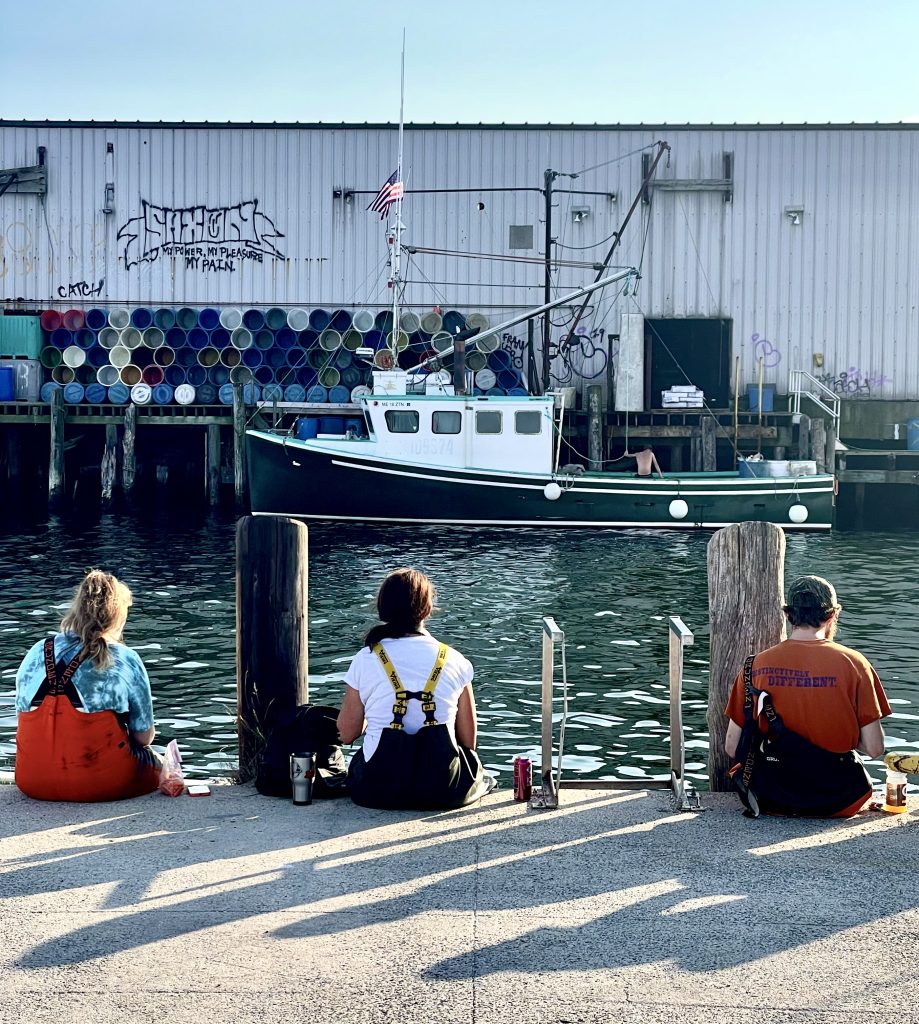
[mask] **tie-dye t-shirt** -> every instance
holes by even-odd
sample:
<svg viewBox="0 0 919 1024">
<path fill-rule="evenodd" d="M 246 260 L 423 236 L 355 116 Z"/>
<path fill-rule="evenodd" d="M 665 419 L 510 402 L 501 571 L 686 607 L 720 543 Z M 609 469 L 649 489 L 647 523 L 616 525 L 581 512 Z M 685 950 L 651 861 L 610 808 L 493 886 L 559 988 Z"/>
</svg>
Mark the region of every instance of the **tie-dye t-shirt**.
<svg viewBox="0 0 919 1024">
<path fill-rule="evenodd" d="M 154 725 L 150 682 L 141 658 L 131 648 L 119 643 L 109 643 L 109 649 L 114 663 L 106 668 L 98 670 L 90 660 L 83 661 L 73 676 L 73 682 L 88 712 L 111 710 L 125 717 L 127 727 L 133 732 L 144 732 Z M 31 710 L 31 702 L 45 678 L 43 640 L 35 644 L 25 657 L 16 674 L 16 711 L 25 712 Z M 58 633 L 54 636 L 56 661 L 68 663 L 80 650 L 79 640 L 71 634 Z"/>
</svg>

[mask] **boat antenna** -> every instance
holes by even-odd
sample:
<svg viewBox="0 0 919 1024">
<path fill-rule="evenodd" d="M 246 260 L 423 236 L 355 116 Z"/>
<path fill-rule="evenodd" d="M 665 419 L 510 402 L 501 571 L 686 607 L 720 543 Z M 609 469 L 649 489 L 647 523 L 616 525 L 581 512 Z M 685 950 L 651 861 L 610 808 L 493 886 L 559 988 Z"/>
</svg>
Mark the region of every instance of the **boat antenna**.
<svg viewBox="0 0 919 1024">
<path fill-rule="evenodd" d="M 404 194 L 403 173 L 404 127 L 404 90 L 405 44 L 406 33 L 403 27 L 400 82 L 400 105 L 398 139 L 398 151 L 396 175 L 396 201 L 394 205 L 395 215 L 389 234 L 390 260 L 390 271 L 389 286 L 392 290 L 392 327 L 389 340 L 389 346 L 394 367 L 398 358 L 397 341 L 400 329 L 400 294 L 403 283 L 401 273 L 401 235 L 404 228 L 401 215 Z"/>
</svg>

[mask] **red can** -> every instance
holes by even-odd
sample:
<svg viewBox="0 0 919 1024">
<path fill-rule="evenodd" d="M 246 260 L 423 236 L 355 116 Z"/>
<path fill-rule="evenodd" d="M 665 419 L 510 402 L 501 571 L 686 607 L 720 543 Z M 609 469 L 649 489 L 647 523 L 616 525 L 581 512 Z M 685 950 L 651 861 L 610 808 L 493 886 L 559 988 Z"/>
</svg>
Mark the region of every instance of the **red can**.
<svg viewBox="0 0 919 1024">
<path fill-rule="evenodd" d="M 532 795 L 532 760 L 525 757 L 516 757 L 513 762 L 514 782 L 514 800 L 520 802 L 528 802 Z"/>
</svg>

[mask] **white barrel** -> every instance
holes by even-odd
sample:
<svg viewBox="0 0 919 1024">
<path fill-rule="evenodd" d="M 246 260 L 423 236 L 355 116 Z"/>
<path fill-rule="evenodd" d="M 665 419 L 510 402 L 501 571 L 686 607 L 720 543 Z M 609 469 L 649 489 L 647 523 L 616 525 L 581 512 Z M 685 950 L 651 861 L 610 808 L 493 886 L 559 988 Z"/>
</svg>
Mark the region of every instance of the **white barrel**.
<svg viewBox="0 0 919 1024">
<path fill-rule="evenodd" d="M 485 368 L 477 371 L 474 376 L 475 386 L 483 391 L 487 391 L 496 386 L 496 374 L 489 368 Z"/>
<path fill-rule="evenodd" d="M 219 320 L 222 327 L 226 330 L 231 332 L 242 326 L 242 310 L 235 308 L 225 308 L 220 311 Z"/>
<path fill-rule="evenodd" d="M 119 331 L 123 330 L 129 326 L 131 318 L 129 313 L 126 309 L 120 308 L 113 308 L 108 315 L 108 320 L 109 326 Z"/>
<path fill-rule="evenodd" d="M 466 318 L 466 328 L 484 330 L 489 327 L 490 323 L 488 317 L 481 313 L 470 313 Z"/>
<path fill-rule="evenodd" d="M 453 337 L 447 331 L 438 331 L 433 336 L 431 340 L 431 344 L 438 352 L 445 353 L 452 352 L 454 345 Z"/>
<path fill-rule="evenodd" d="M 127 366 L 131 359 L 131 351 L 120 344 L 114 347 L 108 354 L 108 361 L 114 366 Z"/>
<path fill-rule="evenodd" d="M 242 350 L 251 347 L 253 340 L 253 335 L 249 330 L 243 327 L 238 327 L 231 332 L 231 344 L 234 348 Z"/>
<path fill-rule="evenodd" d="M 356 312 L 352 318 L 352 325 L 354 329 L 362 333 L 366 333 L 374 329 L 375 321 L 375 317 L 373 311 L 362 309 Z"/>
<path fill-rule="evenodd" d="M 790 460 L 788 463 L 788 476 L 803 476 L 816 475 L 817 471 L 816 461 L 810 460 Z"/>
<path fill-rule="evenodd" d="M 98 339 L 100 346 L 107 349 L 112 349 L 118 344 L 120 336 L 120 332 L 112 327 L 106 327 L 99 332 Z"/>
<path fill-rule="evenodd" d="M 299 332 L 303 331 L 309 328 L 309 311 L 301 308 L 293 308 L 288 311 L 287 318 L 287 324 L 290 329 Z"/>
<path fill-rule="evenodd" d="M 148 327 L 142 333 L 142 342 L 145 347 L 152 349 L 156 349 L 163 345 L 165 341 L 165 336 L 163 331 L 156 327 Z"/>
<path fill-rule="evenodd" d="M 406 310 L 400 316 L 399 327 L 408 334 L 412 334 L 420 330 L 421 326 L 421 318 L 417 313 L 411 310 Z"/>
<path fill-rule="evenodd" d="M 442 318 L 440 314 L 433 311 L 429 311 L 422 316 L 420 321 L 421 329 L 427 333 L 433 335 L 442 330 Z"/>
<path fill-rule="evenodd" d="M 247 384 L 252 382 L 253 376 L 252 370 L 248 367 L 244 365 L 237 365 L 230 370 L 230 382 L 236 384 Z"/>
<path fill-rule="evenodd" d="M 340 333 L 333 329 L 326 329 L 319 335 L 319 344 L 322 349 L 328 351 L 335 351 L 342 345 L 342 337 Z"/>
<path fill-rule="evenodd" d="M 142 382 L 134 385 L 131 389 L 130 396 L 133 403 L 139 405 L 145 405 L 150 403 L 152 395 L 152 390 L 150 386 Z"/>
<path fill-rule="evenodd" d="M 86 360 L 86 351 L 78 346 L 74 345 L 64 349 L 62 359 L 63 363 L 67 366 L 72 368 L 76 368 L 83 365 Z"/>
<path fill-rule="evenodd" d="M 789 464 L 788 460 L 766 460 L 767 475 L 770 477 L 783 478 L 789 476 Z"/>
<path fill-rule="evenodd" d="M 177 386 L 174 393 L 174 397 L 176 402 L 181 405 L 189 405 L 195 402 L 196 394 L 196 389 L 191 385 L 186 383 Z"/>
<path fill-rule="evenodd" d="M 358 403 L 361 397 L 373 394 L 372 393 L 372 389 L 366 385 L 358 385 L 352 389 L 350 395 L 352 402 Z"/>
<path fill-rule="evenodd" d="M 96 374 L 97 382 L 107 387 L 119 382 L 120 379 L 118 367 L 111 365 L 107 365 L 99 367 Z"/>
<path fill-rule="evenodd" d="M 496 334 L 489 334 L 485 335 L 477 335 L 474 339 L 476 349 L 481 352 L 488 353 L 494 352 L 499 348 L 500 340 Z"/>
<path fill-rule="evenodd" d="M 120 332 L 120 344 L 130 350 L 138 348 L 142 343 L 142 335 L 140 331 L 133 327 L 127 327 Z"/>
</svg>

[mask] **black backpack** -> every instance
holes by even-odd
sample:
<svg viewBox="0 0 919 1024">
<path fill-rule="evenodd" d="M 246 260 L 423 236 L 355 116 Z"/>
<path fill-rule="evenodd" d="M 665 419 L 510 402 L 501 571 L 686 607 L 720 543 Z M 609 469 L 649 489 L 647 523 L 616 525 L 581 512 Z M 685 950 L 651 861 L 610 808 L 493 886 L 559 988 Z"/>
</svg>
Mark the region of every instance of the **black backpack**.
<svg viewBox="0 0 919 1024">
<path fill-rule="evenodd" d="M 265 744 L 257 761 L 255 784 L 258 791 L 264 795 L 291 798 L 290 754 L 302 751 L 314 752 L 316 757 L 316 771 L 313 787 L 313 799 L 328 799 L 347 795 L 347 769 L 337 728 L 338 708 L 316 705 L 303 705 L 286 712 L 271 723 Z"/>
</svg>

